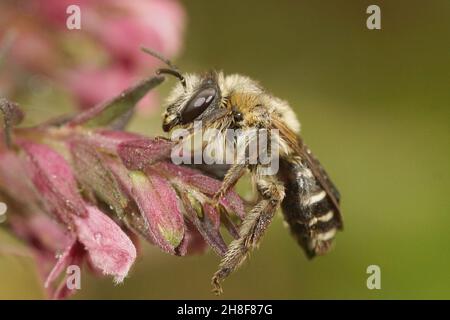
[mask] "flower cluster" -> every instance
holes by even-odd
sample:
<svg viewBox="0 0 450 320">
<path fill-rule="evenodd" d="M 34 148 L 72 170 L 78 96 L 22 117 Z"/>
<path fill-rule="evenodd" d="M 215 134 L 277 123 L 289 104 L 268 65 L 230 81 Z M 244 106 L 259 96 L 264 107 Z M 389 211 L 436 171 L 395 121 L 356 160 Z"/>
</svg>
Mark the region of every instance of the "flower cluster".
<svg viewBox="0 0 450 320">
<path fill-rule="evenodd" d="M 176 0 L 138 0 L 130 1 L 108 0 L 3 0 L 0 5 L 0 42 L 4 43 L 10 38 L 9 61 L 14 61 L 12 68 L 11 72 L 1 72 L 0 85 L 9 95 L 18 90 L 27 78 L 34 74 L 42 75 L 61 85 L 73 95 L 81 108 L 87 108 L 96 104 L 127 88 L 148 70 L 155 67 L 156 60 L 148 59 L 143 53 L 136 49 L 142 46 L 150 47 L 170 57 L 178 53 L 181 47 L 185 18 L 184 10 Z M 68 17 L 67 8 L 72 5 L 78 5 L 81 11 L 81 30 L 68 30 L 66 24 Z M 155 95 L 149 95 L 147 99 L 141 103 L 141 108 L 155 105 Z"/>
<path fill-rule="evenodd" d="M 161 137 L 151 138 L 121 130 L 128 119 L 133 106 L 152 88 L 162 82 L 164 78 L 160 76 L 147 79 L 108 102 L 95 107 L 62 121 L 49 122 L 36 127 L 11 129 L 21 118 L 16 105 L 4 99 L 0 101 L 0 109 L 4 114 L 6 128 L 0 149 L 0 195 L 5 198 L 9 208 L 7 228 L 30 246 L 36 259 L 49 294 L 56 299 L 66 297 L 70 292 L 63 275 L 68 266 L 86 264 L 95 272 L 112 276 L 116 282 L 121 282 L 128 273 L 137 255 L 138 235 L 168 253 L 175 255 L 183 255 L 202 252 L 209 246 L 219 255 L 223 255 L 227 249 L 227 245 L 222 237 L 220 227 L 224 226 L 232 236 L 237 237 L 236 223 L 244 216 L 243 202 L 234 191 L 230 191 L 215 203 L 210 199 L 220 188 L 221 182 L 190 168 L 176 165 L 170 161 L 170 155 L 174 142 Z"/>
</svg>

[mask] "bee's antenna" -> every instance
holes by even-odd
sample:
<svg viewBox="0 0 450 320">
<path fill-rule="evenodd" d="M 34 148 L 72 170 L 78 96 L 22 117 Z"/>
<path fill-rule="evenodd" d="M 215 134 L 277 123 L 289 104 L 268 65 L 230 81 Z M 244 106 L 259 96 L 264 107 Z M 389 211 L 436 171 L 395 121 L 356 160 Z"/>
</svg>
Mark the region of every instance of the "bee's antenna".
<svg viewBox="0 0 450 320">
<path fill-rule="evenodd" d="M 169 74 L 178 78 L 180 81 L 183 87 L 186 88 L 186 81 L 185 79 L 177 70 L 173 69 L 172 69 L 163 68 L 159 69 L 155 72 L 159 75 L 160 74 Z"/>
<path fill-rule="evenodd" d="M 161 54 L 155 51 L 145 47 L 141 47 L 141 50 L 146 53 L 154 57 L 163 62 L 172 69 L 177 70 L 179 69 L 174 65 L 172 63 L 169 59 L 166 58 Z"/>
<path fill-rule="evenodd" d="M 186 88 L 186 81 L 185 79 L 178 70 L 178 69 L 170 60 L 166 58 L 162 55 L 150 49 L 145 47 L 141 47 L 141 50 L 146 53 L 152 56 L 165 63 L 169 68 L 162 68 L 157 70 L 156 73 L 159 74 L 169 74 L 178 78 L 180 81 L 183 87 Z"/>
</svg>

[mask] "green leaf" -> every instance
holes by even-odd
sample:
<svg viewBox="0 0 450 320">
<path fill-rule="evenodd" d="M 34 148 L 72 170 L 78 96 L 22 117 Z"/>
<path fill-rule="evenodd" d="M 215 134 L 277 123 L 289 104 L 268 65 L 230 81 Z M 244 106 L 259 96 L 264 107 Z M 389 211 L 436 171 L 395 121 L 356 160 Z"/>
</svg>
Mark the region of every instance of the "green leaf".
<svg viewBox="0 0 450 320">
<path fill-rule="evenodd" d="M 111 127 L 117 129 L 123 128 L 128 122 L 131 117 L 134 108 L 138 101 L 144 97 L 149 91 L 163 82 L 165 78 L 162 76 L 153 76 L 140 82 L 134 86 L 124 91 L 113 99 L 98 105 L 74 117 L 68 124 L 72 126 L 80 125 L 88 128 L 103 127 Z"/>
</svg>

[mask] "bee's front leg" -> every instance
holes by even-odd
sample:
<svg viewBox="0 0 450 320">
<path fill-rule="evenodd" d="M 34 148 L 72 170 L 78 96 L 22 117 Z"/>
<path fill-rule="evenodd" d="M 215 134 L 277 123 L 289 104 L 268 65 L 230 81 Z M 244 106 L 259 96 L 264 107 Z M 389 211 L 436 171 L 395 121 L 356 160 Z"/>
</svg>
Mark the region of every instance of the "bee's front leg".
<svg viewBox="0 0 450 320">
<path fill-rule="evenodd" d="M 221 262 L 218 270 L 214 275 L 212 279 L 213 290 L 215 294 L 220 294 L 222 290 L 220 283 L 230 274 L 238 268 L 245 260 L 249 252 L 257 246 L 266 229 L 271 222 L 274 215 L 285 195 L 283 184 L 277 180 L 274 176 L 263 176 L 257 182 L 257 187 L 260 194 L 261 198 L 254 208 L 247 214 L 239 230 L 239 238 L 231 242 L 226 253 Z"/>
<path fill-rule="evenodd" d="M 229 168 L 224 177 L 220 188 L 215 194 L 213 198 L 213 202 L 217 204 L 222 197 L 231 189 L 242 176 L 245 173 L 247 166 L 246 164 L 236 163 L 238 164 L 234 164 Z"/>
</svg>

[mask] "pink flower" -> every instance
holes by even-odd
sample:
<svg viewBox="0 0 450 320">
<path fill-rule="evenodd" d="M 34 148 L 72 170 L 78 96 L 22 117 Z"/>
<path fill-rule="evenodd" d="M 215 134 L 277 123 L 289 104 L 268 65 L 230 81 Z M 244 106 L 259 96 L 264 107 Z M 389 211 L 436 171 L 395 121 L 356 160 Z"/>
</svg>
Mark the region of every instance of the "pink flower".
<svg viewBox="0 0 450 320">
<path fill-rule="evenodd" d="M 98 105 L 67 120 L 47 123 L 36 127 L 11 130 L 11 126 L 20 120 L 16 105 L 4 99 L 0 100 L 0 107 L 7 125 L 0 144 L 0 190 L 7 195 L 11 206 L 17 209 L 9 218 L 9 230 L 28 244 L 39 266 L 39 273 L 44 280 L 48 295 L 54 298 L 64 298 L 73 292 L 62 276 L 70 265 L 81 266 L 85 262 L 95 273 L 112 276 L 115 282 L 121 282 L 127 275 L 137 256 L 137 234 L 169 254 L 182 256 L 187 254 L 204 252 L 209 245 L 219 256 L 225 255 L 227 247 L 220 230 L 222 222 L 232 236 L 236 237 L 237 231 L 234 221 L 244 218 L 244 207 L 241 199 L 234 191 L 230 191 L 221 198 L 216 206 L 212 204 L 211 197 L 219 190 L 221 182 L 190 168 L 173 165 L 169 157 L 175 142 L 162 138 L 149 138 L 141 135 L 110 129 L 123 127 L 133 106 L 152 88 L 165 80 L 160 76 L 146 79 L 112 99 L 109 103 Z M 52 268 L 55 255 L 59 258 Z"/>
<path fill-rule="evenodd" d="M 107 0 L 39 0 L 31 2 L 23 0 L 0 4 L 0 42 L 7 34 L 8 30 L 14 30 L 15 38 L 8 58 L 22 67 L 24 72 L 46 75 L 65 88 L 72 94 L 81 109 L 85 109 L 99 103 L 132 85 L 134 81 L 148 70 L 155 67 L 159 62 L 150 58 L 139 50 L 141 46 L 151 47 L 169 57 L 175 56 L 181 48 L 185 18 L 184 10 L 176 0 L 139 0 L 129 1 Z M 68 30 L 66 26 L 68 15 L 66 11 L 69 5 L 78 5 L 81 10 L 81 30 Z M 79 50 L 73 50 L 68 54 L 67 45 L 61 46 L 68 42 L 72 48 L 96 47 L 103 59 L 76 59 Z M 147 111 L 157 102 L 154 96 L 141 102 L 140 109 Z M 9 76 L 4 82 L 16 81 L 10 91 L 20 87 L 21 82 Z"/>
<path fill-rule="evenodd" d="M 168 56 L 174 56 L 181 48 L 181 36 L 183 32 L 185 18 L 184 13 L 176 1 L 170 0 L 160 0 L 127 2 L 112 0 L 110 6 L 120 11 L 124 14 L 108 17 L 98 14 L 91 14 L 87 22 L 87 27 L 109 51 L 118 62 L 132 69 L 150 67 L 154 67 L 156 63 L 134 48 L 144 45 L 163 53 Z M 92 11 L 96 13 L 100 11 Z"/>
<path fill-rule="evenodd" d="M 102 70 L 95 68 L 88 68 L 76 70 L 72 72 L 68 72 L 63 81 L 70 87 L 72 92 L 77 98 L 82 108 L 88 108 L 100 102 L 105 101 L 114 93 L 122 91 L 131 85 L 129 84 L 136 80 L 130 72 L 121 67 L 116 67 L 112 66 Z M 155 93 L 151 93 L 143 99 L 140 104 L 140 108 L 144 113 L 149 109 L 144 107 L 155 105 L 158 100 Z"/>
<path fill-rule="evenodd" d="M 136 257 L 136 251 L 132 242 L 116 223 L 94 206 L 87 204 L 78 192 L 76 181 L 70 166 L 63 157 L 46 145 L 26 141 L 19 144 L 24 152 L 24 156 L 18 159 L 23 162 L 23 166 L 35 189 L 43 206 L 44 211 L 52 214 L 61 224 L 66 226 L 68 231 L 66 237 L 72 240 L 66 245 L 65 252 L 45 283 L 47 287 L 56 278 L 55 273 L 60 273 L 61 266 L 77 262 L 81 262 L 86 255 L 92 265 L 104 274 L 114 276 L 116 282 L 121 282 L 128 272 Z M 80 244 L 80 249 L 73 249 Z M 56 238 L 61 237 L 59 233 Z"/>
</svg>

